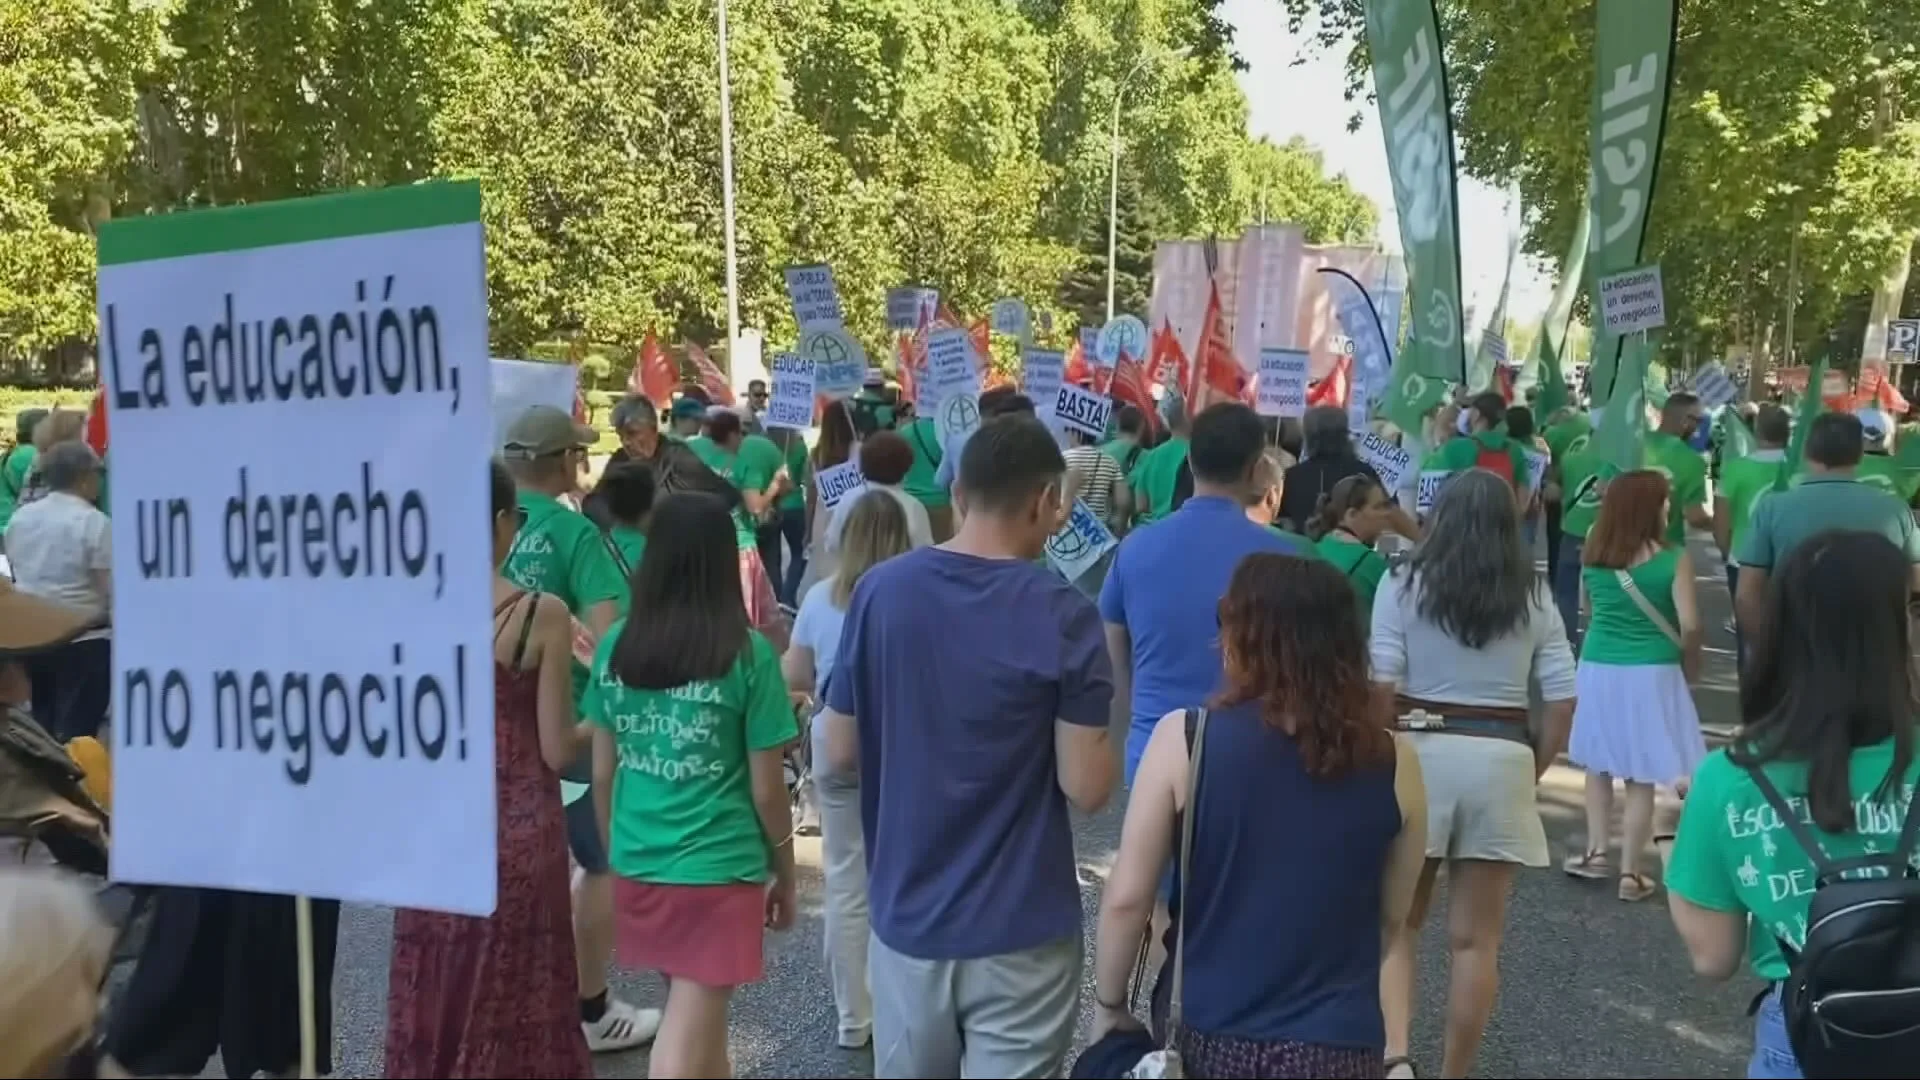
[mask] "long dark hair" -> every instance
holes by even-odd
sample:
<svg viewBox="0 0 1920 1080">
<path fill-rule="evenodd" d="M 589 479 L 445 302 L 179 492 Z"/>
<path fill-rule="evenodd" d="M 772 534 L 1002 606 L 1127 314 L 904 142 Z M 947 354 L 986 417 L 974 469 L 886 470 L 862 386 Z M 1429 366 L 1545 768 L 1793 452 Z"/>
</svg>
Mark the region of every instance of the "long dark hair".
<svg viewBox="0 0 1920 1080">
<path fill-rule="evenodd" d="M 823 470 L 845 463 L 852 456 L 857 439 L 849 402 L 844 400 L 829 404 L 821 415 L 817 442 L 812 452 L 814 470 Z"/>
<path fill-rule="evenodd" d="M 1368 676 L 1366 633 L 1361 625 L 1356 594 L 1345 576 L 1325 561 L 1258 552 L 1241 560 L 1219 605 L 1220 631 L 1226 686 L 1212 703 L 1222 707 L 1257 701 L 1264 722 L 1293 735 L 1308 773 L 1320 777 L 1337 777 L 1357 768 L 1384 765 L 1394 758 L 1393 740 L 1372 709 Z"/>
<path fill-rule="evenodd" d="M 1857 749 L 1893 739 L 1893 761 L 1873 796 L 1883 802 L 1892 800 L 1914 758 L 1916 700 L 1908 609 L 1909 559 L 1891 541 L 1872 533 L 1831 529 L 1800 543 L 1777 570 L 1768 590 L 1766 618 L 1743 671 L 1740 699 L 1743 725 L 1728 753 L 1735 765 L 1754 766 L 1773 761 L 1803 762 L 1808 766 L 1807 799 L 1813 820 L 1825 832 L 1849 831 L 1856 823 L 1850 781 L 1851 754 Z"/>
<path fill-rule="evenodd" d="M 698 492 L 665 495 L 655 506 L 646 546 L 632 582 L 632 617 L 627 620 L 611 652 L 609 669 L 620 681 L 634 688 L 662 690 L 725 676 L 748 644 L 750 632 L 741 590 L 733 520 L 722 500 Z"/>
<path fill-rule="evenodd" d="M 1521 543 L 1512 487 L 1489 470 L 1472 469 L 1448 479 L 1439 490 L 1424 536 L 1400 571 L 1417 580 L 1418 614 L 1470 649 L 1480 649 L 1527 623 L 1538 582 L 1531 557 Z"/>
</svg>

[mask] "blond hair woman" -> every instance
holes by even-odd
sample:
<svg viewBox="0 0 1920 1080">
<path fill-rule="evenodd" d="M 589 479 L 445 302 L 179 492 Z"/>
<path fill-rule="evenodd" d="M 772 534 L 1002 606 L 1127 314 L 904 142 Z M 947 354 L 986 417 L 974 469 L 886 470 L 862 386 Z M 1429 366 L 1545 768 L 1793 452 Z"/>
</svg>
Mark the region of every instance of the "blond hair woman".
<svg viewBox="0 0 1920 1080">
<path fill-rule="evenodd" d="M 83 1055 L 91 1042 L 99 1006 L 98 991 L 108 966 L 112 937 L 89 891 L 71 880 L 38 871 L 18 870 L 0 874 L 0 1076 L 32 1078 L 69 1075 L 70 1060 Z"/>
<path fill-rule="evenodd" d="M 828 773 L 822 725 L 812 729 L 815 788 L 820 808 L 825 887 L 824 920 L 825 949 L 838 1017 L 838 1045 L 857 1049 L 871 1039 L 872 1005 L 867 983 L 868 910 L 865 859 L 857 776 Z M 782 667 L 789 689 L 823 698 L 825 679 L 832 670 L 848 604 L 859 581 L 876 564 L 909 551 L 913 545 L 906 512 L 889 492 L 874 489 L 860 496 L 845 515 L 835 575 L 815 584 L 803 597 Z"/>
</svg>

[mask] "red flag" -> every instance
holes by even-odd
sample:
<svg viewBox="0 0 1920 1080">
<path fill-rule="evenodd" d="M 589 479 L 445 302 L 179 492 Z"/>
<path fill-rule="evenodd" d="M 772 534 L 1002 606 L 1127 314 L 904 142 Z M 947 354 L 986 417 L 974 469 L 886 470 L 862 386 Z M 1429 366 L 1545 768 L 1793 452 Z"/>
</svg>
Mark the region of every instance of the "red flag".
<svg viewBox="0 0 1920 1080">
<path fill-rule="evenodd" d="M 901 399 L 906 402 L 917 402 L 917 382 L 921 369 L 921 351 L 924 347 L 925 326 L 923 322 L 921 329 L 912 334 L 901 334 L 896 337 L 895 348 L 896 374 L 901 390 Z"/>
<path fill-rule="evenodd" d="M 1141 410 L 1147 417 L 1150 425 L 1157 428 L 1159 420 L 1145 369 L 1141 362 L 1135 359 L 1122 350 L 1113 372 L 1110 389 L 1111 395 L 1116 403 L 1131 405 Z"/>
<path fill-rule="evenodd" d="M 676 366 L 665 350 L 660 347 L 654 333 L 650 329 L 645 336 L 633 371 L 630 376 L 627 389 L 630 393 L 642 395 L 650 400 L 658 407 L 664 407 L 670 402 L 674 390 L 679 381 L 679 374 Z"/>
<path fill-rule="evenodd" d="M 1168 320 L 1163 319 L 1163 328 L 1153 332 L 1147 370 L 1150 383 L 1185 393 L 1192 383 L 1192 369 L 1191 364 Z"/>
<path fill-rule="evenodd" d="M 1305 403 L 1310 407 L 1324 405 L 1346 406 L 1350 390 L 1352 356 L 1344 354 L 1338 358 L 1329 374 L 1310 388 Z"/>
<path fill-rule="evenodd" d="M 1080 342 L 1076 339 L 1068 350 L 1063 371 L 1063 383 L 1086 387 L 1092 380 L 1092 370 L 1086 360 Z"/>
<path fill-rule="evenodd" d="M 1207 405 L 1202 393 L 1207 392 L 1230 399 L 1243 399 L 1250 388 L 1250 382 L 1244 369 L 1233 354 L 1230 337 L 1223 317 L 1217 284 L 1210 284 L 1210 295 L 1203 322 L 1199 352 L 1194 373 L 1195 385 L 1187 396 L 1189 410 L 1196 413 Z"/>
<path fill-rule="evenodd" d="M 696 371 L 699 382 L 716 404 L 732 407 L 736 404 L 735 396 L 725 377 L 713 363 L 704 349 L 688 341 L 684 346 L 688 356 Z"/>
<path fill-rule="evenodd" d="M 107 454 L 108 440 L 106 397 L 104 385 L 97 389 L 90 405 L 86 420 L 83 438 L 87 445 L 103 458 Z"/>
<path fill-rule="evenodd" d="M 982 320 L 974 323 L 969 330 L 969 337 L 977 364 L 981 372 L 987 372 L 991 367 L 991 338 L 989 322 Z"/>
</svg>

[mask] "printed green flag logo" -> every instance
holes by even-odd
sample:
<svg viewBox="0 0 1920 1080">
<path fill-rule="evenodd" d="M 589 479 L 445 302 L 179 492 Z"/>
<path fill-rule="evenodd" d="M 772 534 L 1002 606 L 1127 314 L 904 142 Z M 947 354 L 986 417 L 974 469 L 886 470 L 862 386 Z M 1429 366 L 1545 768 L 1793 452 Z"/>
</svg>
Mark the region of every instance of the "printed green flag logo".
<svg viewBox="0 0 1920 1080">
<path fill-rule="evenodd" d="M 1367 33 L 1402 243 L 1408 263 L 1412 307 L 1407 354 L 1409 371 L 1458 382 L 1466 378 L 1466 354 L 1463 346 L 1454 152 L 1444 58 L 1437 15 L 1432 0 L 1369 0 L 1366 6 Z"/>
</svg>

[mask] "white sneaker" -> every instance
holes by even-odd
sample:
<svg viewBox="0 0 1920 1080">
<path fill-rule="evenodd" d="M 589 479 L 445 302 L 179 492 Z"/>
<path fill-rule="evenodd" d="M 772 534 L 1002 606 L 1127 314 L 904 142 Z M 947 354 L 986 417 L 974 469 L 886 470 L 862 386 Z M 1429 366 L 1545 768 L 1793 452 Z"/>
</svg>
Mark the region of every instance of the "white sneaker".
<svg viewBox="0 0 1920 1080">
<path fill-rule="evenodd" d="M 857 1050 L 867 1047 L 871 1042 L 871 1027 L 849 1028 L 839 1028 L 837 1039 L 837 1044 L 841 1049 L 850 1050 Z"/>
<path fill-rule="evenodd" d="M 662 1018 L 661 1010 L 637 1008 L 623 1001 L 609 997 L 606 1011 L 598 1022 L 583 1022 L 582 1025 L 590 1052 L 598 1054 L 628 1050 L 651 1042 L 657 1034 Z"/>
</svg>

